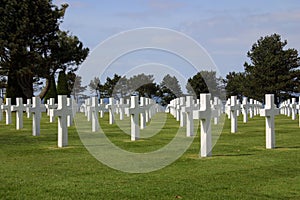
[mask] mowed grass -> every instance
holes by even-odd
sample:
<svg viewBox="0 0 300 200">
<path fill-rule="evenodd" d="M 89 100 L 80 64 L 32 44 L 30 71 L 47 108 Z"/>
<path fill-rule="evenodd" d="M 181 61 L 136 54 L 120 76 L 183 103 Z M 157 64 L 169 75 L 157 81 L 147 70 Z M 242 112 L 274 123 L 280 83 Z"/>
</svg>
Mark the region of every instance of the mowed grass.
<svg viewBox="0 0 300 200">
<path fill-rule="evenodd" d="M 0 199 L 174 199 L 178 198 L 187 199 L 300 199 L 300 129 L 297 121 L 293 121 L 285 116 L 276 116 L 276 149 L 270 150 L 265 150 L 265 119 L 261 117 L 250 118 L 248 123 L 244 124 L 240 115 L 238 123 L 238 133 L 230 134 L 230 121 L 226 119 L 223 131 L 213 150 L 213 158 L 199 158 L 199 129 L 190 148 L 175 162 L 160 170 L 143 174 L 134 174 L 126 173 L 112 169 L 96 160 L 85 148 L 81 142 L 74 126 L 69 128 L 69 146 L 65 148 L 57 148 L 57 123 L 50 124 L 47 116 L 43 116 L 41 127 L 41 134 L 38 138 L 31 136 L 31 119 L 27 119 L 24 114 L 24 129 L 15 131 L 15 116 L 12 125 L 5 125 L 5 120 L 0 121 Z M 126 134 L 116 125 L 108 125 L 108 119 L 106 114 L 104 118 L 99 120 L 102 128 L 113 143 L 126 150 L 134 152 L 142 152 L 153 151 L 162 147 L 172 140 L 179 128 L 179 124 L 172 116 L 168 115 L 165 125 L 160 132 L 152 137 L 135 142 L 130 142 L 130 136 Z M 164 117 L 164 114 L 157 114 L 155 118 Z"/>
</svg>

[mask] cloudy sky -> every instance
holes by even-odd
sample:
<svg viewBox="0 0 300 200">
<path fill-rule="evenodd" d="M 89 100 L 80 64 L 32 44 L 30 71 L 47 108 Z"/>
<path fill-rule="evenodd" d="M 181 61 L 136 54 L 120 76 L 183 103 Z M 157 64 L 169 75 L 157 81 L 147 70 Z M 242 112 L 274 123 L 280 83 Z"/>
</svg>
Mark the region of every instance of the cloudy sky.
<svg viewBox="0 0 300 200">
<path fill-rule="evenodd" d="M 197 41 L 208 53 L 215 63 L 220 73 L 224 77 L 229 71 L 243 71 L 243 64 L 247 60 L 246 53 L 251 47 L 260 37 L 276 33 L 280 34 L 282 38 L 288 40 L 288 47 L 300 50 L 300 4 L 299 0 L 254 0 L 250 1 L 232 0 L 165 0 L 86 0 L 54 0 L 53 3 L 57 5 L 64 3 L 68 3 L 69 7 L 66 13 L 63 24 L 60 26 L 65 30 L 69 30 L 72 34 L 77 35 L 84 44 L 92 50 L 99 44 L 111 36 L 127 30 L 145 27 L 161 27 L 175 30 L 187 35 Z M 132 62 L 134 56 L 128 58 L 123 60 L 123 66 L 128 65 L 142 65 L 144 62 Z M 143 59 L 143 54 L 147 54 L 158 57 L 154 52 L 148 51 L 139 54 L 136 58 Z M 183 73 L 188 71 L 191 76 L 195 71 L 186 70 L 184 62 L 180 63 Z M 165 59 L 169 59 L 173 60 L 171 56 L 161 55 Z M 150 55 L 144 63 L 151 63 Z M 124 73 L 120 68 L 120 73 L 116 68 L 115 73 L 120 74 Z M 172 65 L 171 61 L 168 65 Z"/>
</svg>

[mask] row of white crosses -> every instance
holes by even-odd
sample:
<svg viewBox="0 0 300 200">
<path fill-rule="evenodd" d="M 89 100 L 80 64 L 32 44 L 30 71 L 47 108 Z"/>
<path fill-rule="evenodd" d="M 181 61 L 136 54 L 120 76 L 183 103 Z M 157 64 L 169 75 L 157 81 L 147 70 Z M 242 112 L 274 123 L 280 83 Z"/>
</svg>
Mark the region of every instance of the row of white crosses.
<svg viewBox="0 0 300 200">
<path fill-rule="evenodd" d="M 46 112 L 46 106 L 48 110 L 48 114 L 50 117 L 50 122 L 53 122 L 56 115 L 59 118 L 58 123 L 58 147 L 62 147 L 67 146 L 68 142 L 68 132 L 67 127 L 71 126 L 72 122 L 72 117 L 74 114 L 72 111 L 72 106 L 73 104 L 71 99 L 63 95 L 58 95 L 58 105 L 54 105 L 54 99 L 50 99 L 46 105 L 42 104 L 39 97 L 32 97 L 32 104 L 30 100 L 27 100 L 27 104 L 23 104 L 23 98 L 16 98 L 16 105 L 11 105 L 11 99 L 6 97 L 6 104 L 2 106 L 2 98 L 0 101 L 0 107 L 1 119 L 2 117 L 2 110 L 6 112 L 6 124 L 11 124 L 11 116 L 12 112 L 16 112 L 16 129 L 18 130 L 23 128 L 23 114 L 26 110 L 28 118 L 32 115 L 32 136 L 40 136 L 40 125 L 42 114 L 42 112 Z"/>
<path fill-rule="evenodd" d="M 144 97 L 140 97 L 140 106 L 137 101 L 139 100 L 137 96 L 132 96 L 130 100 L 128 99 L 126 105 L 121 97 L 119 101 L 115 101 L 113 97 L 109 98 L 109 103 L 105 105 L 102 99 L 100 99 L 100 104 L 98 104 L 98 98 L 94 97 L 90 98 L 85 101 L 85 105 L 83 107 L 86 115 L 88 119 L 92 121 L 92 132 L 95 132 L 99 130 L 99 122 L 98 113 L 108 111 L 109 115 L 109 124 L 115 124 L 115 113 L 119 114 L 121 120 L 123 120 L 125 114 L 131 117 L 131 140 L 133 141 L 139 139 L 140 135 L 139 134 L 139 130 L 145 128 L 147 123 L 157 111 L 156 107 L 153 100 Z M 103 117 L 103 114 L 100 114 L 100 117 Z M 139 123 L 140 120 L 140 125 Z"/>
<path fill-rule="evenodd" d="M 285 101 L 280 104 L 280 114 L 282 114 L 292 118 L 292 120 L 296 120 L 297 111 L 297 109 L 299 113 L 300 97 L 299 98 L 299 104 L 296 103 L 296 98 L 292 98 L 291 100 L 289 99 Z M 299 125 L 300 127 L 300 123 L 299 121 Z M 299 119 L 300 121 L 300 118 Z"/>
</svg>

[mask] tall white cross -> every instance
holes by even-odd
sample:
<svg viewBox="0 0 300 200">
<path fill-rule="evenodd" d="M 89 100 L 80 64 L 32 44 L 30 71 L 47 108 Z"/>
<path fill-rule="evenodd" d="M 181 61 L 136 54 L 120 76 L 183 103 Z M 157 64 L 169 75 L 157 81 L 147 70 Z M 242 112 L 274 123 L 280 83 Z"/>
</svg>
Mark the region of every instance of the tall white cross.
<svg viewBox="0 0 300 200">
<path fill-rule="evenodd" d="M 143 129 L 146 127 L 146 114 L 145 112 L 141 112 L 140 115 L 140 128 Z M 140 97 L 140 106 L 141 108 L 145 108 L 146 104 L 145 106 L 146 102 L 146 98 L 144 97 Z"/>
<path fill-rule="evenodd" d="M 126 103 L 125 105 L 124 102 L 124 98 L 120 98 L 118 106 L 119 110 L 119 114 L 120 120 L 123 120 L 124 118 L 125 111 L 125 107 L 127 107 Z"/>
<path fill-rule="evenodd" d="M 41 99 L 38 97 L 32 97 L 32 106 L 33 107 L 29 108 L 29 112 L 32 113 L 33 117 L 32 124 L 32 135 L 35 136 L 39 136 L 40 134 L 40 121 L 42 116 L 42 112 L 45 112 L 46 110 L 45 106 L 41 104 Z"/>
<path fill-rule="evenodd" d="M 277 108 L 276 107 L 274 103 L 274 94 L 266 94 L 265 97 L 265 108 L 260 110 L 260 116 L 261 116 L 265 117 L 266 127 L 266 147 L 267 149 L 271 149 L 275 148 L 275 116 L 278 115 L 279 115 L 279 109 Z"/>
<path fill-rule="evenodd" d="M 11 98 L 6 98 L 6 104 L 4 105 L 2 105 L 2 110 L 4 110 L 6 114 L 6 123 L 7 125 L 12 123 L 11 108 Z"/>
<path fill-rule="evenodd" d="M 115 110 L 114 98 L 110 97 L 109 99 L 109 103 L 110 104 L 106 105 L 106 107 L 109 111 L 109 124 L 114 124 L 114 108 Z"/>
<path fill-rule="evenodd" d="M 210 102 L 211 94 L 200 94 L 200 104 L 199 117 L 201 124 L 201 145 L 200 150 L 201 148 L 200 156 L 203 157 L 207 157 L 211 156 L 212 146 L 211 126 L 211 115 L 212 113 L 211 106 Z"/>
<path fill-rule="evenodd" d="M 23 98 L 16 98 L 16 105 L 11 107 L 12 111 L 16 111 L 16 129 L 18 130 L 23 128 L 23 113 L 26 109 L 26 108 L 23 104 Z"/>
<path fill-rule="evenodd" d="M 184 110 L 181 108 L 185 107 L 185 103 L 186 103 L 185 97 L 180 97 L 180 117 L 181 115 L 180 120 L 180 127 L 185 127 L 186 125 L 186 113 L 182 111 Z"/>
<path fill-rule="evenodd" d="M 255 100 L 251 99 L 249 101 L 249 117 L 252 118 L 254 117 L 254 101 Z"/>
<path fill-rule="evenodd" d="M 247 97 L 243 97 L 242 106 L 243 120 L 244 123 L 247 123 L 248 121 L 248 110 L 249 108 L 248 99 Z"/>
<path fill-rule="evenodd" d="M 72 111 L 71 114 L 70 113 L 67 117 L 67 127 L 70 127 L 72 125 L 73 119 L 73 115 L 75 115 L 75 113 L 73 113 L 73 104 L 71 103 L 73 103 L 71 98 L 67 98 L 67 106 L 69 109 L 70 107 Z"/>
<path fill-rule="evenodd" d="M 95 132 L 99 130 L 98 111 L 99 113 L 98 98 L 96 97 L 92 97 L 92 103 L 91 107 L 92 117 L 92 132 Z"/>
<path fill-rule="evenodd" d="M 131 103 L 130 107 L 129 112 L 131 116 L 131 141 L 134 141 L 139 139 L 140 137 L 139 118 L 140 113 L 144 112 L 144 109 L 139 106 L 138 101 L 138 96 L 131 96 Z"/>
<path fill-rule="evenodd" d="M 231 133 L 236 133 L 237 131 L 237 111 L 239 108 L 237 104 L 236 105 L 237 100 L 237 96 L 231 96 L 231 102 L 230 100 L 231 104 L 230 107 L 231 123 Z"/>
<path fill-rule="evenodd" d="M 57 107 L 57 105 L 55 103 L 55 98 L 51 98 L 48 100 L 48 104 L 46 105 L 47 109 L 47 113 L 49 114 L 49 119 L 50 123 L 53 123 L 55 121 L 55 117 L 52 115 L 51 114 L 50 110 L 52 109 L 56 109 Z"/>
<path fill-rule="evenodd" d="M 86 99 L 86 103 L 85 101 L 86 105 L 86 112 L 85 113 L 87 117 L 87 121 L 91 121 L 92 114 L 91 109 L 91 98 Z"/>
<path fill-rule="evenodd" d="M 31 114 L 30 109 L 32 105 L 31 100 L 32 99 L 27 99 L 26 108 L 27 118 L 30 118 L 31 116 Z"/>
<path fill-rule="evenodd" d="M 51 110 L 52 114 L 53 115 L 58 117 L 58 147 L 64 147 L 68 145 L 68 134 L 67 121 L 67 117 L 68 115 L 72 115 L 72 107 L 67 106 L 67 96 L 65 95 L 58 95 L 58 105 L 57 109 L 53 109 Z"/>
<path fill-rule="evenodd" d="M 193 116 L 193 112 L 195 109 L 194 105 L 193 104 L 193 97 L 191 96 L 187 96 L 186 99 L 186 106 L 182 108 L 184 110 L 182 111 L 186 113 L 186 136 L 189 137 L 194 136 L 194 125 Z"/>
<path fill-rule="evenodd" d="M 296 105 L 296 98 L 292 98 L 292 103 L 289 105 L 291 109 L 292 120 L 296 120 L 296 109 L 297 111 L 296 107 L 297 103 Z"/>
<path fill-rule="evenodd" d="M 100 118 L 103 118 L 104 117 L 104 113 L 106 109 L 105 107 L 104 100 L 105 99 L 100 99 L 99 110 L 100 114 Z"/>
</svg>

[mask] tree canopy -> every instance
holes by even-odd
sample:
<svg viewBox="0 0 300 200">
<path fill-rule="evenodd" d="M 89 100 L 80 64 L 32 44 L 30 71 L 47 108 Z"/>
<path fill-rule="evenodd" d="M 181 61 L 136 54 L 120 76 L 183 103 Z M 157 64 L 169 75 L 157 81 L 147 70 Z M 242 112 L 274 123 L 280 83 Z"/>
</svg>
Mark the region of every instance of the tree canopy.
<svg viewBox="0 0 300 200">
<path fill-rule="evenodd" d="M 60 7 L 53 5 L 51 0 L 25 0 L 21 1 L 13 0 L 3 0 L 0 5 L 0 75 L 8 76 L 7 87 L 7 97 L 11 97 L 13 101 L 16 97 L 31 98 L 33 95 L 33 83 L 41 78 L 46 79 L 46 85 L 41 95 L 42 99 L 45 96 L 50 85 L 49 81 L 55 74 L 58 69 L 65 70 L 76 70 L 76 65 L 80 64 L 86 57 L 89 50 L 83 47 L 83 45 L 76 36 L 72 36 L 68 32 L 62 31 L 59 28 L 68 5 L 64 4 Z"/>
<path fill-rule="evenodd" d="M 269 36 L 261 37 L 257 42 L 253 44 L 251 49 L 246 53 L 252 63 L 244 63 L 245 72 L 237 73 L 232 72 L 227 75 L 227 85 L 226 89 L 228 94 L 234 94 L 240 96 L 240 97 L 245 96 L 264 102 L 264 95 L 270 93 L 275 95 L 275 102 L 278 103 L 292 96 L 299 91 L 300 73 L 299 66 L 300 66 L 298 54 L 297 50 L 289 48 L 285 49 L 287 42 L 286 40 L 282 41 L 280 35 L 276 34 L 273 34 Z"/>
</svg>

